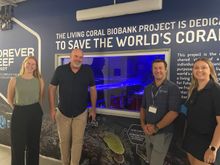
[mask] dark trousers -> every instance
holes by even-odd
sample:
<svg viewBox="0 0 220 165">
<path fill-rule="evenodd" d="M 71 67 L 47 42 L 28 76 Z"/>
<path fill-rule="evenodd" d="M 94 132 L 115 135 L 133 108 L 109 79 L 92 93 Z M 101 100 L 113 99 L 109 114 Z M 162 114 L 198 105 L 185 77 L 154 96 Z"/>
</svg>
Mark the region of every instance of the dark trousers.
<svg viewBox="0 0 220 165">
<path fill-rule="evenodd" d="M 39 103 L 34 104 L 22 106 L 15 106 L 14 109 L 11 120 L 11 165 L 25 165 L 25 161 L 27 165 L 39 165 L 39 148 L 40 136 L 42 121 L 42 117 L 43 113 L 41 107 Z"/>
</svg>

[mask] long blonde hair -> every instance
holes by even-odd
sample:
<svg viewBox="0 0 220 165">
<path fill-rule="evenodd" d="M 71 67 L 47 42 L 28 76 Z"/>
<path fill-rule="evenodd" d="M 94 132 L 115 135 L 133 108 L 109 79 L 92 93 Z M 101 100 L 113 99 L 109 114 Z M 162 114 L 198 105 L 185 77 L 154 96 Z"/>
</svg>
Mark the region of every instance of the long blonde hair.
<svg viewBox="0 0 220 165">
<path fill-rule="evenodd" d="M 193 66 L 194 68 L 195 63 L 199 61 L 202 61 L 206 63 L 207 64 L 208 64 L 210 71 L 210 79 L 214 81 L 216 83 L 218 83 L 218 79 L 215 71 L 213 63 L 207 58 L 199 58 L 194 62 Z M 188 98 L 189 97 L 191 96 L 193 90 L 198 87 L 198 81 L 194 76 L 192 72 L 191 84 L 189 88 Z"/>
<path fill-rule="evenodd" d="M 38 63 L 37 59 L 33 56 L 27 56 L 23 61 L 21 67 L 19 74 L 19 75 L 23 75 L 25 71 L 25 67 L 24 66 L 26 62 L 30 59 L 33 59 L 36 63 L 36 68 L 33 73 L 33 76 L 36 78 L 40 79 L 41 78 L 41 74 L 39 70 Z"/>
</svg>

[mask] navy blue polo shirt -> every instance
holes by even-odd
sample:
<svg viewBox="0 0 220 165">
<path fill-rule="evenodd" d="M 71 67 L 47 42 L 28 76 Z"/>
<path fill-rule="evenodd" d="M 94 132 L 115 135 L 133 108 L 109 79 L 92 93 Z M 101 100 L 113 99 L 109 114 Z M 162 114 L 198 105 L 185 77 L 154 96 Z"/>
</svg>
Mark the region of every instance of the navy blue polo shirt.
<svg viewBox="0 0 220 165">
<path fill-rule="evenodd" d="M 88 105 L 88 88 L 96 85 L 95 84 L 93 73 L 89 65 L 82 65 L 77 73 L 75 73 L 71 70 L 70 63 L 68 64 L 57 67 L 50 83 L 55 86 L 59 86 L 59 102 L 58 107 L 61 112 L 66 116 L 69 117 L 73 117 L 77 116 L 83 112 L 84 112 Z"/>
<path fill-rule="evenodd" d="M 145 122 L 147 123 L 154 124 L 158 123 L 169 111 L 174 111 L 179 112 L 179 110 L 181 99 L 180 91 L 177 85 L 172 82 L 168 80 L 166 80 L 158 87 L 153 83 L 145 87 L 144 94 L 142 99 L 142 103 L 141 107 L 145 109 L 145 114 L 146 114 L 145 118 Z M 160 130 L 160 132 L 172 132 L 173 128 L 173 124 L 170 124 L 170 125 Z M 149 106 L 153 106 L 157 108 L 157 112 L 155 113 L 149 111 Z"/>
<path fill-rule="evenodd" d="M 220 86 L 212 80 L 210 80 L 206 86 L 201 90 L 197 92 L 197 89 L 194 89 L 191 95 L 186 104 L 187 104 L 188 110 L 187 115 L 187 119 L 188 127 L 198 133 L 203 134 L 208 134 L 213 135 L 215 129 L 217 124 L 216 120 L 216 116 L 220 116 L 220 100 L 219 102 L 220 95 Z"/>
</svg>

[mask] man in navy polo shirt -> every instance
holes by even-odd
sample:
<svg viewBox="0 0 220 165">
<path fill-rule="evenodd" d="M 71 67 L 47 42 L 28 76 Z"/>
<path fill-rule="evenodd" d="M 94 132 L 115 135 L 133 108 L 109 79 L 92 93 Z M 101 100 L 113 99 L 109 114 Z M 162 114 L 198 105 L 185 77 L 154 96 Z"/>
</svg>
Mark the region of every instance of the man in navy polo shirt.
<svg viewBox="0 0 220 165">
<path fill-rule="evenodd" d="M 176 118 L 178 116 L 178 112 L 180 104 L 180 92 L 178 86 L 173 83 L 167 79 L 167 63 L 163 60 L 158 59 L 153 62 L 152 66 L 152 70 L 154 78 L 154 82 L 146 87 L 145 88 L 140 111 L 140 119 L 142 128 L 146 136 L 146 147 L 147 157 L 150 165 L 164 165 L 164 160 L 168 151 L 170 143 L 172 139 L 173 133 L 173 122 Z"/>
<path fill-rule="evenodd" d="M 50 109 L 51 119 L 56 120 L 60 144 L 62 165 L 79 165 L 81 154 L 83 142 L 84 131 L 86 126 L 87 120 L 88 93 L 88 88 L 90 92 L 90 97 L 92 106 L 88 116 L 95 120 L 96 116 L 96 103 L 97 93 L 93 73 L 88 65 L 82 65 L 83 55 L 83 51 L 79 49 L 75 49 L 71 52 L 70 59 L 70 63 L 66 64 L 67 65 L 58 66 L 54 74 L 49 86 L 49 95 Z M 59 98 L 58 111 L 56 111 L 55 101 L 56 95 L 56 90 L 59 85 Z"/>
</svg>

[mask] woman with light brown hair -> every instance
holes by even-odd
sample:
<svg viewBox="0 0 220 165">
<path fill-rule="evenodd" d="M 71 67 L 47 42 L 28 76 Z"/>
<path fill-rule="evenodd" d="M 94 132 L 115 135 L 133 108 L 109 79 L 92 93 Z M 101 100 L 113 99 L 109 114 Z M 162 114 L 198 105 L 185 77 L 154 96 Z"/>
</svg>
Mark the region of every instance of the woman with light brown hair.
<svg viewBox="0 0 220 165">
<path fill-rule="evenodd" d="M 187 116 L 187 125 L 186 134 L 184 140 L 183 147 L 187 154 L 189 161 L 191 165 L 203 165 L 214 164 L 216 159 L 217 152 L 220 146 L 220 100 L 219 102 L 220 94 L 220 86 L 218 83 L 216 74 L 214 68 L 214 66 L 210 60 L 206 58 L 199 58 L 194 62 L 192 70 L 192 79 L 191 84 L 189 90 L 189 96 L 186 105 L 188 109 Z"/>
<path fill-rule="evenodd" d="M 7 94 L 8 104 L 13 108 L 13 112 L 11 120 L 11 165 L 24 165 L 26 161 L 26 165 L 39 165 L 39 145 L 41 128 L 43 111 L 42 112 L 41 105 L 43 96 L 44 86 L 44 82 L 39 71 L 38 64 L 36 58 L 32 56 L 27 56 L 22 63 L 21 69 L 19 75 L 10 79 L 8 86 Z"/>
</svg>

